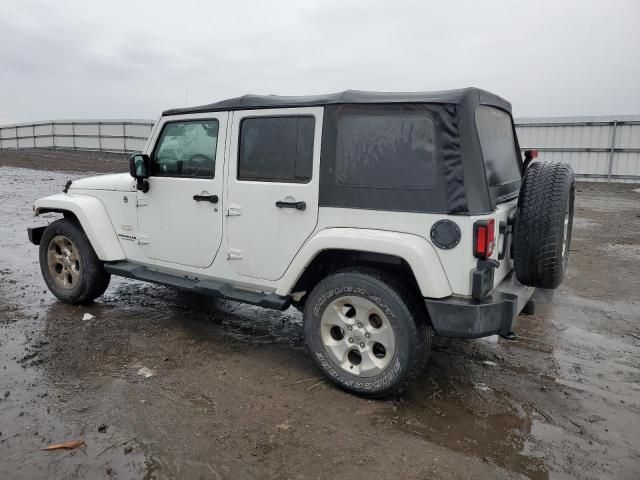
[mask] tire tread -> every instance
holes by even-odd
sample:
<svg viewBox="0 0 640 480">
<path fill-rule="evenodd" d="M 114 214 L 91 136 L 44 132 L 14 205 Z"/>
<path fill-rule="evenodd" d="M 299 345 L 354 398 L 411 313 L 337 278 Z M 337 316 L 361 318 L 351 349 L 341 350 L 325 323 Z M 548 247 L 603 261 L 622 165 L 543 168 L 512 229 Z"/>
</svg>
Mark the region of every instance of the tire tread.
<svg viewBox="0 0 640 480">
<path fill-rule="evenodd" d="M 514 267 L 519 281 L 526 285 L 543 288 L 556 288 L 562 280 L 565 267 L 561 252 L 564 230 L 564 218 L 567 195 L 571 195 L 571 206 L 573 201 L 575 178 L 572 168 L 567 164 L 556 162 L 538 161 L 531 164 L 525 173 L 518 202 L 518 211 L 515 222 L 513 251 Z"/>
</svg>

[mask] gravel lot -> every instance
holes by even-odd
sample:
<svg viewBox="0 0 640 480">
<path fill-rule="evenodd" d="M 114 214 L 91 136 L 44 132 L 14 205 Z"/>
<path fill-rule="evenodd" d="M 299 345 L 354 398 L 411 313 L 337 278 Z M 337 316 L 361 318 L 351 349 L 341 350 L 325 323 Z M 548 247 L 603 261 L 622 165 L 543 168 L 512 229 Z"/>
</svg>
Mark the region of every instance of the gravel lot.
<svg viewBox="0 0 640 480">
<path fill-rule="evenodd" d="M 35 197 L 60 191 L 66 181 L 92 172 L 124 171 L 127 167 L 122 155 L 42 151 L 0 151 L 0 479 L 79 478 L 351 479 L 364 476 L 382 479 L 532 478 L 637 479 L 640 475 L 640 199 L 637 185 L 579 184 L 569 273 L 552 304 L 540 307 L 537 315 L 519 317 L 516 342 L 493 338 L 471 341 L 436 339 L 427 369 L 403 397 L 382 401 L 368 401 L 346 394 L 321 381 L 320 374 L 303 350 L 301 316 L 294 310 L 281 313 L 188 295 L 172 289 L 115 278 L 104 296 L 90 306 L 78 307 L 60 303 L 47 291 L 39 271 L 36 247 L 27 242 L 26 228 L 54 220 L 56 215 L 33 219 L 30 208 Z M 52 443 L 79 439 L 86 443 L 75 450 L 46 452 L 41 449 Z M 82 320 L 86 312 L 95 318 Z"/>
</svg>

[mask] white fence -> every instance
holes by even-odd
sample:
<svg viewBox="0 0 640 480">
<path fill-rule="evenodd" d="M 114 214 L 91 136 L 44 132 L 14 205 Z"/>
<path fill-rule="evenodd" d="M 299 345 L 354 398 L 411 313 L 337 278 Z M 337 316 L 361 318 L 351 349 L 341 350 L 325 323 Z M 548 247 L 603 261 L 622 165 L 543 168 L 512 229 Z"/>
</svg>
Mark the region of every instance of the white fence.
<svg viewBox="0 0 640 480">
<path fill-rule="evenodd" d="M 59 121 L 39 122 L 0 126 L 0 148 L 44 148 L 90 150 L 109 152 L 128 153 L 142 150 L 152 129 L 154 122 L 149 120 L 67 120 Z"/>
<path fill-rule="evenodd" d="M 603 117 L 524 118 L 515 120 L 521 150 L 539 149 L 539 160 L 548 160 L 559 161 L 571 164 L 579 179 L 594 181 L 640 182 L 640 116 L 609 116 Z"/>
<path fill-rule="evenodd" d="M 539 159 L 557 160 L 571 164 L 580 179 L 596 181 L 640 182 L 640 116 L 612 116 L 606 117 L 523 118 L 515 120 L 521 150 L 537 148 L 540 152 Z M 88 150 L 129 153 L 142 150 L 153 126 L 153 122 L 149 120 L 126 120 L 75 120 L 40 122 L 0 126 L 0 148 L 46 148 Z"/>
</svg>

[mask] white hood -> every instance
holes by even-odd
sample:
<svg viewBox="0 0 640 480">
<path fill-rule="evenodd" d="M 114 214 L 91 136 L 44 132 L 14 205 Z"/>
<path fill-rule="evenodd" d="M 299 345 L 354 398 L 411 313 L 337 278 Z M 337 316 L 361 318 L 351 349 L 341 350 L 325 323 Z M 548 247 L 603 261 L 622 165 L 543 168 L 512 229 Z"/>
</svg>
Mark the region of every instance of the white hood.
<svg viewBox="0 0 640 480">
<path fill-rule="evenodd" d="M 135 190 L 135 180 L 127 172 L 122 174 L 113 174 L 96 176 L 78 179 L 73 181 L 70 187 L 70 190 L 80 189 L 85 190 L 106 190 L 131 191 Z"/>
</svg>

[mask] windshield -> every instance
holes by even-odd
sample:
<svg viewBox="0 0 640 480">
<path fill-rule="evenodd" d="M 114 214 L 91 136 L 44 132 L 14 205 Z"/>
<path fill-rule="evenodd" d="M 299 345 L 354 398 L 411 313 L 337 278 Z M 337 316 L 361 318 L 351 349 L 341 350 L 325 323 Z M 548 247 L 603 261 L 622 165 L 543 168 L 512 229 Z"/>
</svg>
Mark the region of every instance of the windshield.
<svg viewBox="0 0 640 480">
<path fill-rule="evenodd" d="M 482 105 L 477 108 L 475 113 L 477 129 L 484 161 L 486 174 L 492 199 L 497 203 L 513 197 L 519 191 L 521 180 L 521 162 L 516 147 L 511 118 L 507 112 L 496 108 Z"/>
</svg>

